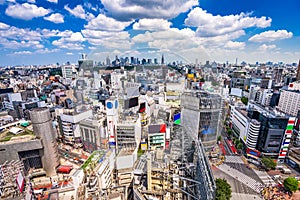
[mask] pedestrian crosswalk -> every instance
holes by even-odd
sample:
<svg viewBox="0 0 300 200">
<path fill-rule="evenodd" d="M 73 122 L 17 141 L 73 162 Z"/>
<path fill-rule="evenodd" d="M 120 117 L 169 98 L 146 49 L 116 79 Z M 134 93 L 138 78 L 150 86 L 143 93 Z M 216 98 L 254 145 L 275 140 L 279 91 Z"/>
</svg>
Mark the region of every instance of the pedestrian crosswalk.
<svg viewBox="0 0 300 200">
<path fill-rule="evenodd" d="M 230 163 L 239 163 L 244 164 L 244 163 L 240 156 L 225 156 L 225 162 Z"/>
<path fill-rule="evenodd" d="M 233 168 L 232 168 L 226 164 L 222 164 L 218 166 L 219 169 L 230 176 L 239 181 L 243 183 L 258 193 L 263 189 L 264 185 L 258 182 L 252 178 Z"/>
<path fill-rule="evenodd" d="M 268 186 L 270 185 L 274 186 L 277 185 L 273 179 L 264 171 L 260 171 L 256 170 L 253 169 L 253 170 L 258 176 L 260 178 L 264 185 Z"/>
</svg>

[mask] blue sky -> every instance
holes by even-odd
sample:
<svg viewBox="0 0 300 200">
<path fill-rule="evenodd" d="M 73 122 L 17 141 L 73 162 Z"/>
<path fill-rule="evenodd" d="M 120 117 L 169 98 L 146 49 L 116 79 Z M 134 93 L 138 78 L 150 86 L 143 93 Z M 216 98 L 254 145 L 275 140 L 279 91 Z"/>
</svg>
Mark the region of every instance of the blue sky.
<svg viewBox="0 0 300 200">
<path fill-rule="evenodd" d="M 222 63 L 228 61 L 234 63 L 237 57 L 239 62 L 244 61 L 251 63 L 272 61 L 277 62 L 282 61 L 286 63 L 298 62 L 300 58 L 300 0 L 294 0 L 189 0 L 95 0 L 91 1 L 83 0 L 0 0 L 0 38 L 1 66 L 12 65 L 44 64 L 72 62 L 76 63 L 82 53 L 87 54 L 90 59 L 103 62 L 108 55 L 111 59 L 117 56 L 133 56 L 141 58 L 160 58 L 163 53 L 167 61 L 180 60 L 193 63 L 197 60 L 202 63 L 208 60 Z"/>
</svg>

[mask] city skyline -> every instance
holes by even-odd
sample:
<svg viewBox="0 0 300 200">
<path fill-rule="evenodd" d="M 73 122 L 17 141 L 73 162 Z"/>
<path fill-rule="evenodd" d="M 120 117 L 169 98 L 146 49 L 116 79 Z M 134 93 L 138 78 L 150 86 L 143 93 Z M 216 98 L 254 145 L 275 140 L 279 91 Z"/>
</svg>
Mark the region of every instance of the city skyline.
<svg viewBox="0 0 300 200">
<path fill-rule="evenodd" d="M 167 62 L 181 60 L 187 63 L 194 63 L 196 59 L 202 63 L 206 60 L 235 63 L 237 57 L 239 62 L 244 61 L 252 63 L 271 61 L 275 62 L 282 61 L 288 63 L 298 63 L 300 56 L 300 30 L 297 23 L 300 19 L 300 14 L 296 11 L 300 4 L 297 0 L 291 0 L 287 3 L 279 1 L 258 1 L 234 0 L 230 1 L 222 0 L 170 0 L 165 2 L 154 0 L 150 0 L 146 3 L 142 1 L 126 0 L 121 1 L 117 0 L 83 1 L 75 0 L 71 2 L 63 0 L 0 0 L 0 42 L 2 59 L 0 65 L 17 65 L 63 63 L 69 61 L 73 63 L 77 61 L 82 53 L 88 54 L 88 58 L 103 62 L 108 55 L 112 58 L 116 55 L 125 56 L 160 58 L 163 53 Z"/>
</svg>

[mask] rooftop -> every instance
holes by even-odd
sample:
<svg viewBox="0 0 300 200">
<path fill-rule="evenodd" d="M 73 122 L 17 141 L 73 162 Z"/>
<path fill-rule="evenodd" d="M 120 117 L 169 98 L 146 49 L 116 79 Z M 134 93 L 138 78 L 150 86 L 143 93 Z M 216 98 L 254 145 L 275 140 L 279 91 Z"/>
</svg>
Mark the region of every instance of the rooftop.
<svg viewBox="0 0 300 200">
<path fill-rule="evenodd" d="M 9 129 L 5 129 L 0 132 L 0 142 L 10 142 L 10 143 L 22 141 L 26 141 L 31 140 L 36 138 L 32 130 L 30 130 L 21 126 L 16 126 L 18 127 L 14 127 L 13 126 L 14 130 Z M 15 130 L 19 130 L 18 131 L 14 133 Z"/>
</svg>

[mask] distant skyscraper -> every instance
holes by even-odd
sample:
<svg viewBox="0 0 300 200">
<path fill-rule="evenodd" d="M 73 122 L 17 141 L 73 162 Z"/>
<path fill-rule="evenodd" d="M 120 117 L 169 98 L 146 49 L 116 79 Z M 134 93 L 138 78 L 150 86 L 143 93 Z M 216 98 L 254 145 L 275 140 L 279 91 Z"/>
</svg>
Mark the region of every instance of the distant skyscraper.
<svg viewBox="0 0 300 200">
<path fill-rule="evenodd" d="M 165 64 L 164 61 L 164 55 L 162 53 L 161 63 L 162 65 Z"/>
<path fill-rule="evenodd" d="M 109 66 L 110 66 L 111 62 L 109 56 L 107 56 L 106 59 L 106 65 Z"/>
<path fill-rule="evenodd" d="M 298 66 L 296 79 L 297 81 L 300 80 L 300 59 L 299 62 Z"/>
</svg>

